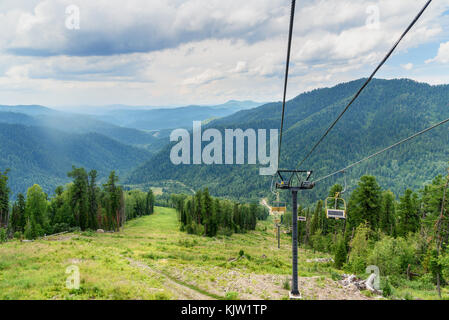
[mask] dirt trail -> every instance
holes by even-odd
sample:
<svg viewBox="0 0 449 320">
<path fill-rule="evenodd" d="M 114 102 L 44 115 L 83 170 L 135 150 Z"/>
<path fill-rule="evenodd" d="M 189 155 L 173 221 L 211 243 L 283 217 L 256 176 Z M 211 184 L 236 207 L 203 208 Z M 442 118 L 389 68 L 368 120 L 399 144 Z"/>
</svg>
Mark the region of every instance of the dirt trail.
<svg viewBox="0 0 449 320">
<path fill-rule="evenodd" d="M 267 200 L 268 199 L 263 198 L 265 199 L 262 199 L 260 203 L 267 208 L 268 208 L 270 216 L 271 214 L 272 216 L 272 210 L 271 206 L 268 205 Z"/>
<path fill-rule="evenodd" d="M 177 300 L 212 300 L 214 299 L 197 291 L 174 281 L 164 274 L 162 272 L 158 271 L 143 263 L 130 258 L 126 258 L 131 264 L 131 265 L 136 267 L 146 272 L 161 278 L 164 280 L 164 288 L 171 292 Z"/>
</svg>

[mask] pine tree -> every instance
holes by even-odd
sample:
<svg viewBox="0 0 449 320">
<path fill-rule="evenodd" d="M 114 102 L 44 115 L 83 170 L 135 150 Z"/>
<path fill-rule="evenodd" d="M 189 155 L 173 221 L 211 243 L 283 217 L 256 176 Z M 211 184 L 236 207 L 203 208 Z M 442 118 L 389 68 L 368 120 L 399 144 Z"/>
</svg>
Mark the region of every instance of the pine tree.
<svg viewBox="0 0 449 320">
<path fill-rule="evenodd" d="M 380 226 L 381 231 L 388 235 L 393 236 L 395 235 L 396 227 L 395 196 L 391 191 L 386 191 L 382 193 L 382 206 L 380 219 L 380 223 L 379 228 Z"/>
<path fill-rule="evenodd" d="M 151 188 L 149 188 L 146 199 L 146 207 L 145 209 L 146 215 L 150 215 L 154 213 L 154 211 L 155 199 L 154 194 Z M 183 201 L 182 198 L 180 203 L 184 202 Z"/>
<path fill-rule="evenodd" d="M 104 184 L 104 190 L 106 194 L 104 199 L 106 203 L 105 204 L 107 215 L 109 223 L 109 228 L 114 230 L 119 231 L 120 225 L 120 218 L 122 190 L 117 186 L 118 178 L 115 173 L 115 171 L 112 171 L 109 176 L 108 180 L 106 184 Z"/>
<path fill-rule="evenodd" d="M 208 236 L 214 236 L 213 232 L 213 228 L 212 224 L 213 224 L 212 218 L 213 214 L 213 206 L 211 196 L 210 196 L 208 188 L 206 188 L 203 193 L 204 213 L 204 219 L 203 223 L 205 228 L 205 234 Z"/>
<path fill-rule="evenodd" d="M 17 198 L 17 200 L 13 205 L 11 219 L 10 223 L 12 232 L 14 233 L 17 232 L 24 232 L 26 222 L 25 213 L 25 200 L 24 195 L 20 193 Z"/>
<path fill-rule="evenodd" d="M 195 220 L 198 225 L 202 225 L 203 223 L 204 208 L 203 203 L 202 191 L 200 190 L 198 190 L 195 195 L 194 208 L 194 210 Z"/>
<path fill-rule="evenodd" d="M 347 249 L 346 244 L 343 238 L 341 238 L 338 242 L 334 259 L 334 263 L 336 268 L 341 269 L 346 261 L 347 259 Z"/>
<path fill-rule="evenodd" d="M 0 172 L 0 228 L 2 228 L 2 226 L 6 226 L 6 223 L 8 219 L 9 213 L 9 198 L 10 190 L 8 186 L 8 177 L 9 169 L 8 169 L 3 172 L 4 173 Z"/>
<path fill-rule="evenodd" d="M 25 212 L 27 223 L 25 231 L 28 235 L 27 238 L 34 238 L 42 236 L 46 233 L 50 231 L 49 226 L 50 228 L 49 221 L 47 215 L 47 202 L 46 195 L 42 189 L 39 185 L 35 185 L 28 189 L 26 200 Z"/>
<path fill-rule="evenodd" d="M 321 222 L 323 207 L 323 203 L 322 201 L 318 201 L 316 205 L 315 211 L 314 211 L 311 223 L 310 230 L 310 236 L 314 236 L 317 231 L 317 230 L 321 228 Z"/>
<path fill-rule="evenodd" d="M 96 184 L 97 175 L 97 171 L 92 169 L 89 173 L 88 188 L 88 226 L 89 228 L 94 230 L 98 229 L 97 215 L 98 211 L 98 200 L 97 196 L 98 192 L 98 188 Z"/>
<path fill-rule="evenodd" d="M 379 225 L 382 201 L 381 193 L 381 189 L 374 176 L 363 176 L 360 180 L 358 186 L 351 195 L 348 207 L 348 222 L 350 229 L 356 228 L 365 221 L 367 222 L 372 230 L 377 230 Z"/>
<path fill-rule="evenodd" d="M 420 222 L 418 197 L 416 193 L 409 189 L 407 189 L 404 194 L 404 196 L 400 197 L 400 200 L 398 208 L 398 219 L 397 234 L 403 237 L 407 235 L 411 232 L 416 232 L 419 228 Z"/>
<path fill-rule="evenodd" d="M 82 230 L 86 230 L 89 226 L 89 205 L 88 186 L 89 184 L 88 179 L 88 175 L 84 168 L 77 168 L 73 165 L 72 171 L 68 173 L 68 177 L 73 178 L 74 181 L 70 188 L 70 204 L 74 214 L 76 223 Z"/>
</svg>

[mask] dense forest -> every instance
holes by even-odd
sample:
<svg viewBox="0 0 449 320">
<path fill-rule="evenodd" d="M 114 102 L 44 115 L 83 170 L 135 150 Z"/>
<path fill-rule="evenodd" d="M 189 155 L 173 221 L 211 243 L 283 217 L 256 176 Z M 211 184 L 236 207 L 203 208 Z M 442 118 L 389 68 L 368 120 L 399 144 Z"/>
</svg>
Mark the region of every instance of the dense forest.
<svg viewBox="0 0 449 320">
<path fill-rule="evenodd" d="M 150 158 L 150 153 L 143 149 L 123 144 L 109 137 L 94 132 L 82 134 L 69 133 L 50 128 L 15 124 L 4 124 L 0 119 L 0 149 L 2 153 L 0 160 L 0 168 L 10 168 L 10 186 L 13 198 L 16 199 L 19 193 L 26 193 L 28 187 L 35 183 L 39 184 L 47 194 L 52 194 L 57 186 L 67 184 L 71 179 L 66 175 L 73 165 L 86 168 L 95 168 L 98 172 L 98 179 L 103 182 L 107 180 L 110 171 L 115 170 L 121 176 L 128 171 L 130 167 L 136 166 Z"/>
<path fill-rule="evenodd" d="M 125 191 L 118 184 L 119 179 L 114 170 L 111 172 L 106 183 L 100 187 L 97 183 L 97 170 L 92 170 L 88 172 L 83 168 L 77 168 L 73 166 L 72 170 L 66 175 L 74 181 L 64 187 L 60 186 L 55 189 L 54 196 L 50 198 L 37 183 L 29 188 L 26 195 L 19 193 L 15 202 L 10 206 L 9 196 L 10 192 L 8 185 L 8 170 L 0 174 L 0 232 L 2 241 L 9 237 L 32 239 L 56 233 L 79 230 L 83 231 L 88 230 L 118 231 L 127 220 L 154 213 L 155 198 L 151 189 L 146 193 L 139 190 Z"/>
<path fill-rule="evenodd" d="M 126 221 L 140 217 L 153 214 L 155 205 L 172 206 L 178 210 L 181 228 L 189 233 L 211 237 L 222 234 L 242 233 L 256 228 L 257 220 L 266 220 L 269 214 L 267 209 L 256 204 L 243 204 L 228 200 L 223 200 L 211 197 L 208 190 L 199 191 L 192 197 L 184 195 L 161 196 L 158 200 L 150 187 L 146 193 L 140 190 L 126 190 L 118 184 L 118 176 L 112 170 L 106 183 L 98 187 L 97 178 L 98 174 L 96 170 L 87 171 L 83 168 L 77 168 L 73 166 L 71 171 L 66 175 L 74 181 L 64 186 L 57 187 L 52 198 L 47 195 L 40 186 L 36 184 L 29 188 L 26 195 L 19 193 L 16 201 L 10 204 L 8 181 L 9 170 L 0 173 L 0 230 L 2 242 L 11 237 L 33 239 L 47 235 L 69 231 L 84 231 L 89 230 L 118 231 Z"/>
<path fill-rule="evenodd" d="M 212 238 L 218 234 L 230 235 L 233 233 L 241 233 L 252 230 L 255 230 L 258 220 L 266 220 L 269 215 L 268 209 L 254 203 L 249 204 L 241 204 L 237 202 L 228 200 L 222 200 L 211 197 L 207 188 L 203 191 L 199 190 L 193 196 L 181 195 L 172 195 L 171 200 L 178 212 L 182 231 L 185 231 L 191 234 L 204 235 Z"/>
<path fill-rule="evenodd" d="M 449 117 L 449 85 L 432 86 L 406 79 L 394 80 L 375 79 L 371 83 L 317 150 L 301 169 L 314 170 L 312 179 L 316 179 L 346 166 Z M 220 197 L 231 197 L 235 199 L 256 201 L 269 195 L 271 177 L 259 176 L 259 167 L 251 165 L 172 165 L 169 157 L 172 144 L 156 155 L 147 163 L 133 172 L 124 182 L 132 184 L 159 182 L 165 180 L 174 180 L 179 181 L 195 189 L 208 187 L 211 193 Z M 403 193 L 406 186 L 415 189 L 419 189 L 437 175 L 444 173 L 449 153 L 449 138 L 447 126 L 443 126 L 397 148 L 391 150 L 382 157 L 374 158 L 346 172 L 349 186 L 355 185 L 359 177 L 367 174 L 376 176 L 379 182 L 397 194 Z M 283 151 L 280 164 L 282 168 L 294 169 L 340 112 L 362 84 L 365 79 L 360 79 L 333 87 L 314 90 L 300 95 L 287 103 L 284 130 Z M 254 109 L 241 111 L 231 116 L 216 120 L 204 126 L 203 130 L 214 128 L 223 132 L 224 129 L 272 129 L 279 128 L 281 112 L 281 103 L 270 103 Z M 342 181 L 341 175 L 317 185 L 313 192 L 303 194 L 301 201 L 310 204 L 323 197 L 331 186 Z"/>
<path fill-rule="evenodd" d="M 391 286 L 398 286 L 406 278 L 419 278 L 418 285 L 425 287 L 449 284 L 449 219 L 447 210 L 449 206 L 449 195 L 448 191 L 449 173 L 447 177 L 437 176 L 433 181 L 417 192 L 407 188 L 396 202 L 396 196 L 389 190 L 383 190 L 374 176 L 363 176 L 351 194 L 344 197 L 348 200 L 346 220 L 327 219 L 324 200 L 318 201 L 314 208 L 301 209 L 301 214 L 307 217 L 307 221 L 298 223 L 299 241 L 302 246 L 318 251 L 334 254 L 335 267 L 357 274 L 363 274 L 367 266 L 374 265 L 379 267 L 382 278 L 382 287 L 386 296 L 391 292 Z M 291 213 L 287 213 L 281 221 L 288 231 L 291 227 Z M 328 197 L 334 197 L 336 193 L 342 191 L 343 187 L 337 184 L 330 189 Z M 327 205 L 332 208 L 333 202 Z"/>
</svg>

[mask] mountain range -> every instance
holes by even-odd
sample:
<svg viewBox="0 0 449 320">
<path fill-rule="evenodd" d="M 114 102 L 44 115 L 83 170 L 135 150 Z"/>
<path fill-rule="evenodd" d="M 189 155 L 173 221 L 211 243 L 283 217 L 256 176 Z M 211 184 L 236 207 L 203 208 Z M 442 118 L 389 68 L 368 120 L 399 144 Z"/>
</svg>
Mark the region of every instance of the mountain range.
<svg viewBox="0 0 449 320">
<path fill-rule="evenodd" d="M 116 170 L 122 179 L 134 169 L 149 159 L 168 143 L 169 125 L 166 130 L 157 130 L 147 131 L 115 124 L 104 120 L 108 114 L 84 114 L 57 110 L 42 106 L 34 105 L 22 106 L 0 106 L 0 170 L 11 169 L 9 183 L 14 197 L 19 192 L 25 193 L 27 188 L 36 183 L 40 184 L 47 193 L 52 193 L 56 186 L 69 182 L 67 175 L 73 165 L 85 167 L 87 169 L 98 169 L 100 181 L 106 177 L 111 170 Z M 223 106 L 207 107 L 205 113 L 202 106 L 190 106 L 188 112 L 196 115 L 202 114 L 206 117 L 220 117 L 223 113 Z M 240 108 L 253 104 L 249 102 L 236 102 L 228 104 L 230 108 Z M 129 110 L 130 114 L 142 112 L 153 112 L 150 110 Z M 171 109 L 169 113 L 180 114 L 179 108 Z M 113 109 L 111 113 L 122 109 Z"/>
<path fill-rule="evenodd" d="M 385 80 L 375 78 L 301 169 L 314 171 L 313 177 L 317 178 L 342 168 L 392 144 L 449 117 L 449 85 L 434 86 L 405 79 Z M 172 145 L 168 145 L 145 164 L 130 174 L 126 182 L 135 185 L 147 185 L 156 184 L 166 180 L 175 180 L 187 185 L 194 189 L 208 187 L 214 195 L 242 199 L 256 199 L 273 195 L 270 191 L 271 177 L 259 176 L 258 165 L 173 165 L 169 158 Z M 354 188 L 359 178 L 365 174 L 375 175 L 382 187 L 391 189 L 397 194 L 404 192 L 404 186 L 410 186 L 417 190 L 439 174 L 445 174 L 449 159 L 449 132 L 447 126 L 443 126 L 393 150 L 358 166 L 346 173 L 348 188 Z M 287 103 L 284 130 L 284 139 L 280 167 L 295 170 L 300 161 L 317 141 L 354 95 L 366 79 L 360 79 L 328 88 L 319 89 L 299 95 Z M 211 122 L 204 128 L 215 128 L 220 130 L 237 128 L 270 129 L 280 128 L 281 103 L 270 103 L 253 109 L 240 111 L 232 115 Z M 317 185 L 313 192 L 306 192 L 301 195 L 306 202 L 326 197 L 328 188 L 335 182 L 343 183 L 343 175 L 340 174 Z M 285 200 L 289 197 L 284 193 Z"/>
<path fill-rule="evenodd" d="M 0 169 L 11 168 L 9 183 L 14 194 L 24 191 L 34 183 L 41 184 L 50 194 L 57 185 L 69 182 L 66 175 L 73 164 L 100 171 L 100 180 L 105 178 L 109 170 L 117 170 L 123 184 L 134 187 L 163 186 L 167 192 L 186 192 L 206 187 L 216 196 L 245 200 L 273 196 L 270 189 L 271 177 L 259 176 L 259 167 L 255 165 L 173 165 L 169 158 L 173 143 L 169 143 L 169 133 L 176 128 L 191 128 L 193 120 L 202 120 L 204 129 L 215 128 L 222 132 L 226 129 L 278 129 L 281 121 L 281 102 L 276 102 L 260 105 L 250 102 L 231 102 L 226 106 L 193 106 L 165 109 L 137 109 L 130 107 L 117 106 L 108 111 L 86 114 L 59 111 L 41 106 L 0 106 Z M 314 171 L 314 179 L 342 168 L 431 125 L 449 117 L 449 85 L 433 86 L 406 79 L 384 80 L 375 78 L 301 169 Z M 375 175 L 382 187 L 401 195 L 407 185 L 417 190 L 437 175 L 445 173 L 449 159 L 449 132 L 447 126 L 443 126 L 350 170 L 346 174 L 348 189 L 354 188 L 363 174 Z M 283 146 L 280 167 L 294 169 L 341 111 L 366 79 L 359 79 L 332 87 L 318 89 L 298 95 L 286 104 Z M 314 191 L 301 193 L 302 201 L 309 203 L 326 196 L 328 188 L 336 182 L 343 183 L 343 174 L 317 184 Z M 285 192 L 282 199 L 289 199 Z"/>
</svg>

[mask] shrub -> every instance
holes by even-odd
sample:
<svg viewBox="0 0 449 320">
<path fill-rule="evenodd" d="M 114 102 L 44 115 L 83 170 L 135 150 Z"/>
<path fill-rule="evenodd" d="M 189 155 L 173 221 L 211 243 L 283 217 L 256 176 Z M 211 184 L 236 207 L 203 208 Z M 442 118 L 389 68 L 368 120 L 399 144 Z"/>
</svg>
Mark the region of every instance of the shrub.
<svg viewBox="0 0 449 320">
<path fill-rule="evenodd" d="M 319 229 L 313 236 L 311 236 L 310 243 L 312 247 L 313 250 L 316 251 L 328 253 L 333 253 L 336 246 L 334 242 L 334 240 L 331 234 L 325 235 L 323 235 L 321 230 Z"/>
<path fill-rule="evenodd" d="M 238 298 L 238 293 L 234 292 L 227 292 L 225 298 L 227 300 L 237 300 Z"/>
<path fill-rule="evenodd" d="M 342 276 L 338 273 L 333 270 L 330 271 L 332 280 L 337 281 L 341 280 L 342 278 Z"/>
<path fill-rule="evenodd" d="M 284 279 L 283 285 L 283 289 L 288 290 L 290 290 L 290 280 L 291 279 L 288 278 Z"/>
<path fill-rule="evenodd" d="M 0 243 L 3 243 L 7 241 L 7 236 L 6 229 L 2 228 L 0 228 Z"/>
<path fill-rule="evenodd" d="M 334 263 L 336 268 L 341 269 L 343 265 L 346 261 L 347 256 L 347 252 L 346 245 L 343 239 L 341 239 L 338 243 L 334 259 Z"/>
<path fill-rule="evenodd" d="M 367 258 L 370 250 L 371 244 L 369 240 L 369 236 L 371 231 L 368 225 L 365 223 L 357 227 L 354 237 L 350 243 L 351 251 L 350 251 L 348 267 L 352 272 L 362 274 L 360 273 L 364 273 L 367 265 Z"/>
<path fill-rule="evenodd" d="M 414 263 L 414 249 L 407 244 L 406 240 L 400 237 L 396 238 L 397 239 L 387 236 L 376 243 L 368 258 L 368 262 L 369 264 L 378 266 L 382 274 L 387 275 L 399 275 L 405 273 L 408 265 Z"/>
<path fill-rule="evenodd" d="M 389 297 L 393 294 L 392 293 L 393 290 L 388 277 L 384 278 L 381 278 L 381 285 L 382 295 L 385 297 Z"/>
</svg>

